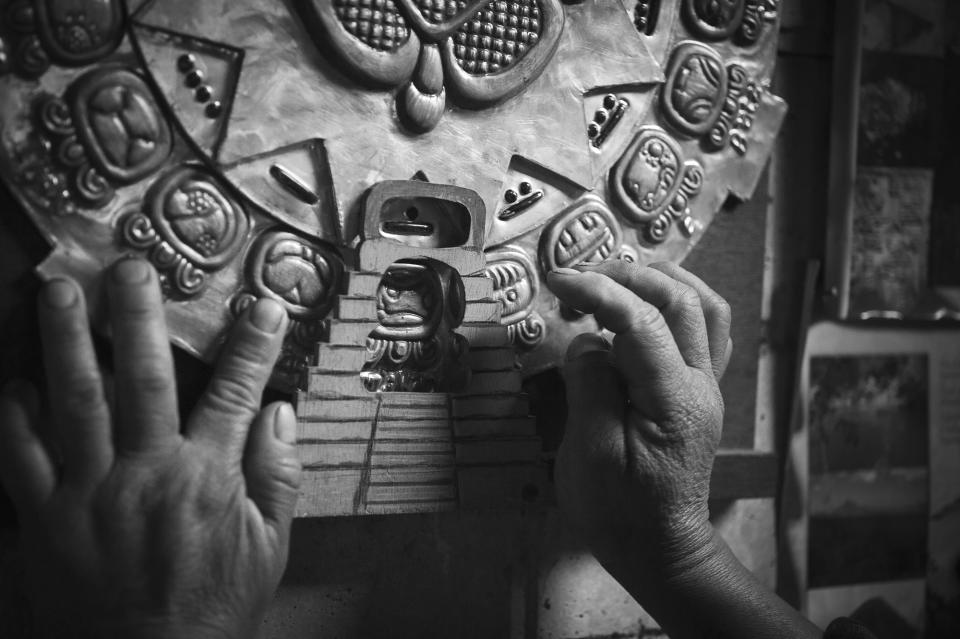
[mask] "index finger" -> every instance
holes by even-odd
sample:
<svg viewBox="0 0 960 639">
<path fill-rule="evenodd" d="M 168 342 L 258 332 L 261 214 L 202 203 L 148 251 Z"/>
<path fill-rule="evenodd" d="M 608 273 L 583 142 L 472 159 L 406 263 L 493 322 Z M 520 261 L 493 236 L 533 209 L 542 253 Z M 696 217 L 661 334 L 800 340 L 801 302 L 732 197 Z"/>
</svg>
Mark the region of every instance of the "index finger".
<svg viewBox="0 0 960 639">
<path fill-rule="evenodd" d="M 242 458 L 250 425 L 260 410 L 261 398 L 281 349 L 287 323 L 286 312 L 280 304 L 270 299 L 261 299 L 239 319 L 217 364 L 212 380 L 190 416 L 185 434 L 191 439 L 208 443 L 224 451 L 229 463 L 239 462 Z"/>
<path fill-rule="evenodd" d="M 655 420 L 666 415 L 650 414 L 660 409 L 661 403 L 656 398 L 675 395 L 678 387 L 685 384 L 689 371 L 665 319 L 657 307 L 644 300 L 606 275 L 594 272 L 581 272 L 568 269 L 559 269 L 548 273 L 548 285 L 560 300 L 579 311 L 594 315 L 601 324 L 614 333 L 613 350 L 616 366 L 623 376 L 631 400 L 648 411 L 648 417 Z"/>
</svg>

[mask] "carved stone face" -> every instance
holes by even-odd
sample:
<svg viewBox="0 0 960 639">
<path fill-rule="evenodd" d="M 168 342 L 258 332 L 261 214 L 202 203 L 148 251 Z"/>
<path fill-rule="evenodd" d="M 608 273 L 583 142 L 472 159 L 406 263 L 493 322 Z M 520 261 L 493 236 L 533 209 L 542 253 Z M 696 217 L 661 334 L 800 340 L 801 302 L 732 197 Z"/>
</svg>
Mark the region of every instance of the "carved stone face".
<svg viewBox="0 0 960 639">
<path fill-rule="evenodd" d="M 380 325 L 374 332 L 374 337 L 419 340 L 428 338 L 434 334 L 442 316 L 444 303 L 443 294 L 439 280 L 431 269 L 417 264 L 398 264 L 391 267 L 385 275 L 377 292 L 377 319 Z"/>
<path fill-rule="evenodd" d="M 267 295 L 282 303 L 301 331 L 288 331 L 286 361 L 300 366 L 317 354 L 316 341 L 355 333 L 355 327 L 338 328 L 340 306 L 373 323 L 377 281 L 397 259 L 437 260 L 461 274 L 470 296 L 485 291 L 486 299 L 464 302 L 472 332 L 477 318 L 494 318 L 496 297 L 527 371 L 552 367 L 581 320 L 558 312 L 557 300 L 540 284 L 546 268 L 614 259 L 626 249 L 640 262 L 680 259 L 690 249 L 726 194 L 750 195 L 785 109 L 766 89 L 776 51 L 776 0 L 567 1 L 563 0 L 240 0 L 220 2 L 189 0 L 0 0 L 0 162 L 4 181 L 43 235 L 56 241 L 51 258 L 37 270 L 44 278 L 71 275 L 95 289 L 96 267 L 133 253 L 152 262 L 162 274 L 171 337 L 198 356 L 211 361 L 238 309 Z M 433 322 L 420 288 L 398 286 L 381 296 L 384 327 Z M 700 189 L 683 187 L 684 167 L 695 160 L 702 168 Z M 493 260 L 507 247 L 525 252 L 532 264 Z M 340 254 L 367 280 L 344 280 Z M 476 281 L 488 266 L 499 287 Z M 458 313 L 448 304 L 438 326 Z M 748 19 L 755 39 L 746 45 Z"/>
</svg>

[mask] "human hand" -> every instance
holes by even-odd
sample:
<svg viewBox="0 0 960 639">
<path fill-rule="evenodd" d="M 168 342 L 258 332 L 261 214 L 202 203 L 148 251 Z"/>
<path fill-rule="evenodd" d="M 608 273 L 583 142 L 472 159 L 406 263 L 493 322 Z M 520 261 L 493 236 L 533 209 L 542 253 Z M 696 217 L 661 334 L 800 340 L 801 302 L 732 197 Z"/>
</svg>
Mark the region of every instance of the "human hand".
<svg viewBox="0 0 960 639">
<path fill-rule="evenodd" d="M 282 402 L 260 410 L 261 395 L 280 348 L 287 320 L 281 305 L 262 299 L 238 320 L 205 393 L 182 428 L 178 418 L 174 372 L 156 271 L 142 260 L 122 260 L 105 276 L 114 346 L 114 403 L 108 403 L 93 349 L 83 296 L 76 283 L 62 278 L 48 283 L 41 294 L 39 313 L 51 419 L 41 420 L 34 391 L 19 385 L 6 388 L 0 401 L 0 479 L 17 506 L 39 634 L 60 637 L 253 637 L 286 565 L 290 524 L 298 492 L 300 467 L 294 446 L 296 423 L 291 406 Z"/>
<path fill-rule="evenodd" d="M 579 336 L 570 345 L 564 370 L 568 402 L 568 420 L 555 471 L 560 506 L 604 565 L 627 556 L 656 582 L 682 570 L 684 562 L 694 561 L 700 548 L 709 548 L 712 531 L 708 518 L 709 481 L 723 421 L 723 402 L 718 385 L 731 353 L 729 305 L 699 279 L 674 264 L 656 264 L 648 267 L 617 261 L 578 271 L 563 269 L 548 274 L 548 285 L 563 303 L 596 317 L 597 321 L 615 334 L 612 345 L 593 333 Z"/>
</svg>

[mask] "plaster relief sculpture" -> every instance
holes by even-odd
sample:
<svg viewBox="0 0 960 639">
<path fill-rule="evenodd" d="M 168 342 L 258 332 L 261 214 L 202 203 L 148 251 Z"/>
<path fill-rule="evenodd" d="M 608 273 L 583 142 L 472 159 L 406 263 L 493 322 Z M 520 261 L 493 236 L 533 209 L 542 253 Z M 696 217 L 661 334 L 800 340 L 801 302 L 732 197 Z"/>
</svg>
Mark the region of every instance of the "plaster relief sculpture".
<svg viewBox="0 0 960 639">
<path fill-rule="evenodd" d="M 10 72 L 27 79 L 36 79 L 48 70 L 51 64 L 50 56 L 44 48 L 39 36 L 34 6 L 32 0 L 17 0 L 0 4 L 0 49 L 3 60 L 0 64 L 0 76 Z"/>
<path fill-rule="evenodd" d="M 761 100 L 761 89 L 742 66 L 733 64 L 725 68 L 717 52 L 703 44 L 688 42 L 677 47 L 672 56 L 662 96 L 663 111 L 668 120 L 684 134 L 703 138 L 707 150 L 718 151 L 729 145 L 741 155 L 747 154 L 748 136 Z"/>
<path fill-rule="evenodd" d="M 558 268 L 570 268 L 581 265 L 595 265 L 616 257 L 623 240 L 620 224 L 602 199 L 588 195 L 558 217 L 542 235 L 540 251 L 540 258 L 545 273 Z"/>
<path fill-rule="evenodd" d="M 46 51 L 53 62 L 66 66 L 83 66 L 102 59 L 118 47 L 124 35 L 124 9 L 121 0 L 39 0 L 33 3 L 38 33 Z"/>
<path fill-rule="evenodd" d="M 162 274 L 164 284 L 173 295 L 190 297 L 199 294 L 205 286 L 208 273 L 222 267 L 235 257 L 246 237 L 249 223 L 245 212 L 213 175 L 199 166 L 187 165 L 175 169 L 163 176 L 150 188 L 145 203 L 145 212 L 131 214 L 121 222 L 123 238 L 131 248 L 149 251 L 149 258 Z"/>
<path fill-rule="evenodd" d="M 738 43 L 746 46 L 755 44 L 759 40 L 766 25 L 772 25 L 776 23 L 780 0 L 684 0 L 684 14 L 694 34 L 709 40 L 723 40 L 733 37 Z"/>
<path fill-rule="evenodd" d="M 523 378 L 559 365 L 572 337 L 599 329 L 595 319 L 560 304 L 543 282 L 548 270 L 620 259 L 640 264 L 682 260 L 707 231 L 721 201 L 752 195 L 786 109 L 768 89 L 776 53 L 777 0 L 231 0 L 225 3 L 190 0 L 0 0 L 0 176 L 52 248 L 37 272 L 43 277 L 71 276 L 92 291 L 103 268 L 127 254 L 141 254 L 160 268 L 165 287 L 167 324 L 174 344 L 212 363 L 232 322 L 258 297 L 281 302 L 292 320 L 271 382 L 275 389 L 296 394 L 305 482 L 298 512 L 303 515 L 375 514 L 525 504 L 548 492 Z"/>
<path fill-rule="evenodd" d="M 467 340 L 453 331 L 463 322 L 466 305 L 462 281 L 456 271 L 441 263 L 428 260 L 405 260 L 392 265 L 384 275 L 376 294 L 377 326 L 367 340 L 367 358 L 361 378 L 370 392 L 453 392 L 464 389 L 470 372 L 463 360 L 468 348 Z"/>
<path fill-rule="evenodd" d="M 502 307 L 500 323 L 508 327 L 511 341 L 516 348 L 522 351 L 529 351 L 540 345 L 546 334 L 546 326 L 542 318 L 536 310 L 536 306 L 540 291 L 540 280 L 534 263 L 525 251 L 511 245 L 487 252 L 487 267 L 484 274 L 493 281 L 495 295 Z"/>
<path fill-rule="evenodd" d="M 333 56 L 359 80 L 376 85 L 402 89 L 397 106 L 410 127 L 418 131 L 429 131 L 438 124 L 446 105 L 446 87 L 465 106 L 478 108 L 513 97 L 540 74 L 552 57 L 563 28 L 563 12 L 557 0 L 520 0 L 511 2 L 475 0 L 387 0 L 375 3 L 359 0 L 314 0 L 298 5 L 308 24 L 318 32 L 314 34 L 317 44 Z"/>
<path fill-rule="evenodd" d="M 679 220 L 682 228 L 689 238 L 700 227 L 691 215 L 690 203 L 701 191 L 704 181 L 703 167 L 696 161 L 684 161 L 679 144 L 658 127 L 644 127 L 611 173 L 611 190 L 622 212 L 632 223 L 645 226 L 645 238 L 652 243 L 659 243 L 665 240 L 673 220 Z"/>
<path fill-rule="evenodd" d="M 227 133 L 227 127 L 243 65 L 244 51 L 225 43 L 211 41 L 204 37 L 187 36 L 178 32 L 134 23 L 131 29 L 132 41 L 139 54 L 147 63 L 163 101 L 175 115 L 193 145 L 203 153 L 216 158 Z"/>
</svg>

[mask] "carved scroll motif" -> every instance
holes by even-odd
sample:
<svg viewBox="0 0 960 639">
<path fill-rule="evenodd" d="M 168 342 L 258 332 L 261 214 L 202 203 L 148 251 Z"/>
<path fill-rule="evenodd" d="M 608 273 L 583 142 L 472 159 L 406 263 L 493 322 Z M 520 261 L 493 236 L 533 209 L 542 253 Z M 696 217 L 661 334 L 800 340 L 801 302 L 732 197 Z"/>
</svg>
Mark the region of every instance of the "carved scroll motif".
<svg viewBox="0 0 960 639">
<path fill-rule="evenodd" d="M 704 177 L 702 165 L 695 161 L 685 162 L 679 144 L 658 127 L 643 127 L 611 173 L 611 192 L 619 207 L 620 212 L 631 222 L 645 226 L 645 235 L 648 241 L 658 243 L 664 240 L 674 220 L 679 220 L 682 229 L 689 237 L 699 228 L 690 211 L 689 203 L 702 189 Z"/>
<path fill-rule="evenodd" d="M 199 166 L 186 165 L 177 168 L 165 175 L 152 186 L 145 201 L 145 213 L 133 213 L 120 222 L 124 241 L 133 248 L 148 251 L 149 258 L 161 273 L 169 293 L 176 296 L 192 297 L 200 293 L 206 285 L 209 273 L 223 267 L 236 256 L 247 235 L 249 222 L 245 212 L 213 175 Z"/>
<path fill-rule="evenodd" d="M 748 46 L 756 43 L 760 38 L 766 25 L 776 24 L 779 7 L 779 0 L 684 0 L 683 12 L 690 28 L 695 34 L 708 40 L 724 40 L 732 37 L 741 45 Z"/>
<path fill-rule="evenodd" d="M 445 111 L 447 86 L 461 104 L 473 107 L 485 106 L 509 98 L 521 91 L 540 74 L 552 57 L 563 27 L 564 15 L 558 0 L 518 0 L 511 2 L 476 0 L 386 0 L 372 5 L 366 0 L 312 0 L 301 8 L 308 23 L 317 31 L 314 37 L 318 44 L 338 59 L 358 80 L 387 88 L 402 88 L 398 98 L 398 111 L 410 128 L 421 132 L 434 129 Z"/>
<path fill-rule="evenodd" d="M 748 137 L 760 104 L 762 90 L 740 65 L 733 64 L 725 68 L 719 54 L 708 46 L 693 42 L 686 42 L 677 47 L 673 53 L 667 72 L 667 80 L 661 94 L 662 109 L 667 120 L 685 135 L 703 138 L 706 150 L 719 151 L 729 144 L 739 155 L 745 155 L 748 149 Z"/>
<path fill-rule="evenodd" d="M 82 76 L 67 90 L 67 100 L 47 95 L 38 101 L 34 112 L 43 143 L 34 158 L 21 172 L 19 179 L 52 211 L 62 214 L 76 213 L 78 206 L 94 209 L 104 208 L 115 196 L 115 187 L 135 183 L 155 173 L 166 161 L 172 149 L 172 133 L 143 79 L 136 73 L 124 67 L 103 67 Z"/>
<path fill-rule="evenodd" d="M 512 342 L 517 349 L 528 352 L 541 344 L 546 334 L 546 326 L 541 316 L 535 310 L 540 290 L 540 280 L 534 263 L 525 251 L 517 247 L 509 246 L 487 252 L 487 267 L 484 273 L 493 281 L 495 296 L 502 306 L 501 317 L 501 324 L 507 326 Z"/>
</svg>

